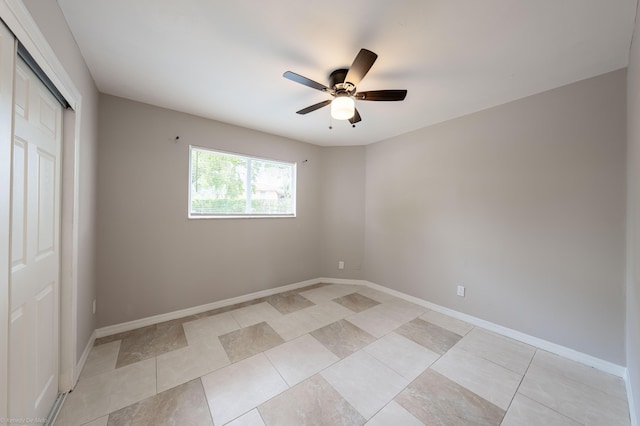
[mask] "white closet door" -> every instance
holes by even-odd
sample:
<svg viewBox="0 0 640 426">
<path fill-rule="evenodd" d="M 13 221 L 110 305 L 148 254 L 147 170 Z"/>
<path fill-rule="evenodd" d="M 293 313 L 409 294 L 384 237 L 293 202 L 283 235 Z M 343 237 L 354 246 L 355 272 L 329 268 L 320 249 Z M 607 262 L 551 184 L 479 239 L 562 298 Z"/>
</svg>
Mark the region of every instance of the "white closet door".
<svg viewBox="0 0 640 426">
<path fill-rule="evenodd" d="M 9 327 L 8 322 L 9 314 L 10 240 L 11 163 L 12 129 L 13 83 L 15 52 L 15 40 L 12 33 L 0 22 L 0 376 L 5 380 L 0 380 L 0 418 L 8 418 L 7 404 L 8 394 L 8 343 Z"/>
<path fill-rule="evenodd" d="M 42 419 L 47 415 L 58 393 L 59 280 L 60 248 L 60 184 L 62 108 L 45 87 L 21 59 L 16 60 L 14 83 L 14 127 L 12 169 L 11 230 L 11 261 L 9 349 L 9 413 L 11 418 L 25 418 L 32 422 Z"/>
</svg>

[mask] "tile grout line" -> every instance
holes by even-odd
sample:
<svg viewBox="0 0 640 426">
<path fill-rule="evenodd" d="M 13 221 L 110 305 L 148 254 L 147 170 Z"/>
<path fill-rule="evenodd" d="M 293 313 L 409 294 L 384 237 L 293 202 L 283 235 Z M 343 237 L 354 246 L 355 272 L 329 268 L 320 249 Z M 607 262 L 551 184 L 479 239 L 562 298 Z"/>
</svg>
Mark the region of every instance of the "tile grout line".
<svg viewBox="0 0 640 426">
<path fill-rule="evenodd" d="M 534 353 L 530 360 L 524 373 L 518 384 L 509 404 L 508 405 L 503 416 L 502 422 L 504 419 L 509 411 L 514 400 L 522 383 L 523 382 L 536 354 L 538 349 L 534 347 Z"/>
<path fill-rule="evenodd" d="M 412 380 L 400 391 L 383 407 L 370 418 L 372 418 L 381 411 L 388 405 L 395 400 L 395 398 L 403 392 L 408 388 L 423 374 L 427 371 L 431 370 L 437 373 L 436 371 L 432 369 L 432 366 L 442 358 L 448 351 L 448 350 L 442 354 L 438 354 L 436 351 L 430 351 L 438 355 L 438 358 L 432 362 L 429 366 L 416 377 Z M 400 326 L 384 335 L 380 339 L 388 335 L 408 323 L 420 317 L 422 315 L 418 315 L 418 316 L 404 323 Z M 424 424 L 421 420 L 417 418 L 414 414 L 401 404 L 398 401 L 397 404 L 419 421 Z M 405 336 L 399 335 L 401 336 L 406 338 Z M 417 344 L 419 343 L 413 342 Z M 425 348 L 429 350 L 431 349 Z"/>
<path fill-rule="evenodd" d="M 263 404 L 281 395 L 296 386 L 302 383 L 315 375 L 319 375 L 326 370 L 330 368 L 348 357 L 360 352 L 364 352 L 371 356 L 378 361 L 385 365 L 401 377 L 405 377 L 401 373 L 397 371 L 393 368 L 387 365 L 376 357 L 366 352 L 365 348 L 394 332 L 408 323 L 420 317 L 425 314 L 428 310 L 418 314 L 407 321 L 405 321 L 400 325 L 392 330 L 389 331 L 379 337 L 372 336 L 375 341 L 362 347 L 350 354 L 333 362 L 329 365 L 301 381 L 292 386 L 289 384 L 282 374 L 274 364 L 270 357 L 265 353 L 272 348 L 271 348 L 258 352 L 264 354 L 272 368 L 274 368 L 280 377 L 284 382 L 287 386 L 287 389 L 281 392 L 258 405 L 252 408 L 246 412 L 241 414 L 237 417 L 229 421 L 230 422 L 235 421 L 236 419 L 245 415 L 254 409 L 257 410 L 260 417 L 264 423 L 264 419 L 258 407 Z M 438 358 L 431 363 L 421 374 L 417 377 L 413 379 L 405 386 L 400 390 L 388 401 L 378 410 L 365 421 L 369 421 L 373 418 L 392 402 L 394 402 L 396 397 L 407 389 L 411 384 L 415 382 L 419 376 L 429 370 L 436 371 L 431 368 L 436 363 L 446 354 L 452 349 L 457 347 L 461 340 L 466 336 L 473 330 L 477 328 L 479 329 L 486 330 L 481 327 L 471 326 L 473 327 L 461 336 L 460 340 L 459 340 L 442 354 L 437 354 Z M 527 345 L 534 349 L 533 355 L 530 359 L 526 369 L 522 375 L 514 393 L 504 413 L 502 420 L 505 418 L 511 408 L 516 395 L 518 395 L 520 388 L 533 363 L 533 361 L 536 355 L 541 349 L 531 345 Z M 459 349 L 476 356 L 496 366 L 501 367 L 506 370 L 514 373 L 521 374 L 497 363 L 492 360 L 485 357 L 477 354 L 464 348 L 457 348 Z M 541 403 L 535 399 L 520 392 L 520 395 L 540 404 L 550 410 L 556 413 L 561 416 L 572 420 L 577 421 L 571 417 L 561 413 L 550 407 L 546 405 Z M 155 368 L 155 395 L 158 395 L 158 355 L 154 356 Z M 565 378 L 569 380 L 580 385 L 583 385 L 589 388 L 594 389 L 600 391 L 600 389 L 594 387 L 589 384 L 585 383 L 581 381 L 570 377 Z M 283 339 L 284 342 L 273 348 L 283 345 L 301 337 L 308 335 L 313 338 L 317 341 L 310 333 L 316 330 L 307 331 L 307 332 L 288 341 Z M 202 382 L 202 378 L 204 375 L 198 377 L 206 399 L 207 401 L 207 405 L 209 408 L 209 413 L 213 423 L 211 406 L 209 404 L 209 400 L 206 396 L 206 392 L 204 392 L 204 386 Z M 341 320 L 347 320 L 352 317 L 360 313 L 352 311 L 348 316 L 342 317 L 337 320 L 333 321 L 334 322 Z M 234 322 L 238 325 L 239 329 L 244 328 L 240 326 L 238 322 L 232 314 L 233 310 L 229 311 L 223 312 L 220 313 L 223 314 L 227 312 L 231 313 L 231 317 Z M 346 296 L 340 296 L 332 299 L 328 299 L 327 302 L 334 302 L 334 299 Z M 185 332 L 184 327 L 184 323 L 189 321 L 185 321 L 180 324 L 182 327 L 183 333 Z M 434 323 L 430 323 L 446 330 L 447 328 Z M 332 388 L 342 396 L 333 386 L 330 382 L 329 384 Z M 212 371 L 217 371 L 227 366 L 223 366 Z M 228 365 L 232 365 L 238 362 L 240 362 L 243 360 L 240 360 L 236 362 L 232 362 Z M 340 305 L 351 311 L 351 309 L 341 304 Z M 388 301 L 379 302 L 379 304 L 387 303 Z M 539 368 L 543 368 L 548 371 L 550 371 L 543 366 Z M 308 307 L 306 308 L 302 308 L 301 310 L 307 309 L 312 307 Z M 272 304 L 267 301 L 270 305 L 276 309 Z M 111 413 L 107 413 L 107 420 L 110 414 Z M 316 302 L 311 301 L 315 305 L 317 306 Z M 407 410 L 412 416 L 414 414 Z M 506 338 L 512 340 L 505 336 L 500 336 Z M 399 404 L 402 408 L 406 410 L 403 406 Z M 319 327 L 318 329 L 325 327 L 325 326 Z M 288 314 L 283 314 L 280 312 L 283 316 Z M 220 336 L 216 336 L 218 338 L 218 342 Z M 319 343 L 324 346 L 321 341 Z M 169 353 L 173 351 L 169 351 L 165 353 Z M 139 362 L 145 361 L 143 360 L 137 361 Z M 276 334 L 280 335 L 279 334 L 276 330 Z M 187 348 L 189 345 L 187 341 Z M 134 402 L 132 405 L 138 402 Z M 424 321 L 429 322 L 425 319 Z M 241 307 L 237 309 L 244 308 Z M 268 325 L 268 321 L 264 320 L 266 321 Z M 364 332 L 369 333 L 364 330 Z M 249 305 L 248 307 L 253 305 Z M 198 319 L 194 319 L 193 321 Z M 358 326 L 354 324 L 354 326 Z M 122 368 L 127 366 L 123 366 Z M 355 411 L 359 412 L 358 410 Z M 185 335 L 186 338 L 186 332 Z"/>
<path fill-rule="evenodd" d="M 265 426 L 266 424 L 266 422 L 261 412 L 257 406 L 256 409 L 256 410 L 258 414 L 260 417 L 260 418 L 264 424 Z"/>
<path fill-rule="evenodd" d="M 209 399 L 204 388 L 204 384 L 202 382 L 202 376 L 201 376 L 197 378 L 197 379 L 200 384 L 208 409 L 209 415 L 210 420 L 211 418 L 211 424 L 214 425 L 212 409 L 209 403 Z"/>
<path fill-rule="evenodd" d="M 394 329 L 377 338 L 375 336 L 371 336 L 376 341 L 393 332 L 408 322 L 409 322 L 417 318 L 425 312 L 421 312 L 407 321 L 403 322 L 404 323 L 400 325 Z M 156 378 L 155 387 L 155 395 L 159 394 L 158 393 L 158 364 L 157 360 L 158 356 L 154 356 L 155 368 L 155 380 Z M 287 385 L 290 390 L 292 388 L 286 381 L 282 376 L 279 370 L 275 367 L 271 361 L 271 360 L 267 355 L 267 358 L 272 365 L 276 370 L 280 376 L 284 381 Z M 358 314 L 358 312 L 355 312 L 348 308 L 351 312 L 351 313 L 346 316 L 340 317 L 341 318 L 337 320 L 344 319 L 354 316 Z M 314 374 L 318 374 L 335 364 L 341 361 L 341 359 L 338 359 L 338 360 L 316 373 Z M 233 315 L 231 315 L 232 320 L 238 325 L 238 328 L 242 328 Z M 307 332 L 302 335 L 302 336 L 306 335 L 310 335 L 313 339 L 313 336 L 311 336 L 311 332 Z M 362 348 L 353 353 L 356 353 L 364 350 L 364 346 L 363 348 Z M 328 299 L 327 302 L 333 302 L 335 298 L 331 299 Z M 119 356 L 122 349 L 120 346 L 118 353 L 118 357 Z M 188 321 L 182 321 L 180 325 L 183 326 L 185 322 L 190 322 Z M 401 376 L 402 376 L 400 373 L 392 369 L 395 372 Z M 387 301 L 381 301 L 383 302 L 379 302 L 379 304 L 385 303 Z M 398 394 L 407 387 L 405 386 Z M 384 405 L 388 405 L 389 402 L 393 401 L 393 399 Z M 138 361 L 139 362 L 143 362 L 144 360 L 145 359 Z M 261 351 L 266 355 L 265 351 Z M 184 333 L 184 327 L 182 327 L 183 331 Z M 122 338 L 118 340 L 122 341 Z M 202 377 L 203 376 L 198 377 L 201 379 Z M 288 342 L 285 341 L 283 344 Z M 188 343 L 187 341 L 187 346 L 189 346 Z M 120 368 L 127 367 L 125 366 L 124 366 Z M 230 313 L 234 311 L 229 311 Z M 195 320 L 197 319 L 191 319 L 193 320 L 191 321 Z M 316 341 L 317 339 L 314 338 Z M 353 293 L 348 293 L 351 294 Z M 321 328 L 323 327 L 318 327 Z M 293 340 L 295 339 L 290 339 Z"/>
<path fill-rule="evenodd" d="M 283 381 L 287 386 L 288 389 L 284 391 L 273 397 L 274 398 L 279 395 L 280 395 L 288 390 L 293 388 L 282 375 L 278 368 L 274 365 L 272 361 L 266 353 L 269 350 L 264 350 L 266 351 L 261 352 L 265 357 L 274 370 L 275 370 Z M 285 344 L 288 342 L 286 342 L 279 345 L 274 347 L 274 348 Z M 269 348 L 269 349 L 273 349 L 273 348 Z"/>
<path fill-rule="evenodd" d="M 405 377 L 404 376 L 391 367 L 387 365 L 382 361 L 365 351 L 365 348 L 392 333 L 406 324 L 418 318 L 425 313 L 421 313 L 416 316 L 403 323 L 397 327 L 391 330 L 379 337 L 376 337 L 364 330 L 363 331 L 375 339 L 375 341 L 361 348 L 344 358 L 338 360 L 316 373 L 319 374 L 332 366 L 353 355 L 358 352 L 363 351 L 376 360 L 381 363 L 401 377 Z M 395 400 L 397 396 L 409 387 L 412 383 L 416 381 L 419 376 L 431 368 L 431 366 L 441 358 L 445 354 L 438 354 L 435 352 L 439 357 L 432 363 L 417 377 L 412 380 L 398 392 L 381 408 L 377 411 L 368 419 L 347 401 L 337 389 L 329 382 L 327 382 L 344 400 L 366 419 L 365 424 L 373 418 L 388 405 Z M 355 312 L 348 317 L 342 318 L 347 321 L 349 317 L 359 314 L 361 312 Z M 413 414 L 400 404 L 398 404 L 415 418 L 417 419 Z M 378 302 L 382 304 L 386 302 Z M 358 326 L 352 323 L 355 326 L 359 328 Z M 311 335 L 309 331 L 307 334 Z M 329 300 L 333 302 L 333 299 Z"/>
<path fill-rule="evenodd" d="M 522 393 L 520 394 L 525 397 L 537 403 L 554 412 L 579 424 L 584 425 L 584 422 L 569 415 L 561 412 L 551 407 L 529 395 Z M 579 380 L 576 380 L 570 377 L 564 376 L 563 379 L 568 380 L 573 383 L 586 387 L 592 390 L 606 395 L 611 396 L 602 390 L 592 386 Z M 548 352 L 543 349 L 537 348 L 530 362 L 527 372 L 528 372 L 529 368 L 533 363 L 535 356 L 539 351 Z M 541 365 L 537 366 L 547 372 L 553 373 L 551 370 Z M 625 402 L 626 400 L 613 396 L 612 398 Z M 519 384 L 517 392 L 517 394 L 520 386 Z M 576 362 L 576 361 L 569 360 L 569 361 Z M 594 368 L 593 366 L 588 368 Z M 524 381 L 524 375 L 523 378 Z"/>
<path fill-rule="evenodd" d="M 274 348 L 269 348 L 269 349 L 259 352 L 253 356 L 260 354 L 264 354 L 265 357 L 274 370 L 276 371 L 283 381 L 287 386 L 287 389 L 272 397 L 265 401 L 260 404 L 261 405 L 281 395 L 296 386 L 303 382 L 296 383 L 295 385 L 291 386 L 283 376 L 266 353 L 269 350 Z M 258 405 L 243 413 L 226 423 L 228 423 L 234 421 L 241 417 L 245 415 L 254 409 L 256 409 L 258 413 L 263 421 L 264 423 L 264 419 L 262 416 L 259 409 L 259 405 Z M 312 339 L 313 337 L 309 332 L 302 334 L 302 335 L 292 339 L 289 341 L 287 341 L 274 330 L 283 340 L 284 342 L 277 346 L 280 346 L 301 337 L 305 335 L 309 335 Z M 325 369 L 335 364 L 341 360 L 339 358 L 338 360 L 313 375 L 318 374 Z M 239 329 L 243 328 L 245 328 L 240 326 L 240 325 L 233 315 L 234 314 L 231 314 L 231 317 L 236 323 L 239 327 Z M 310 301 L 315 304 L 313 306 L 317 306 L 316 302 Z M 232 362 L 228 365 L 232 365 L 236 363 L 233 362 Z M 223 349 L 226 353 L 226 350 L 223 344 Z M 211 413 L 211 407 L 209 405 L 210 411 L 210 415 Z M 199 377 L 199 378 L 201 382 L 202 376 Z M 216 336 L 219 340 L 220 336 Z M 222 368 L 225 368 L 221 366 L 218 370 Z M 305 308 L 302 309 L 304 309 L 311 308 L 309 307 Z M 240 360 L 236 362 L 240 362 L 243 360 Z M 334 299 L 330 299 L 331 302 Z M 233 311 L 228 311 L 232 313 Z M 207 404 L 208 402 L 208 397 L 207 399 Z M 264 321 L 265 322 L 268 324 L 268 322 Z M 313 338 L 316 340 L 318 339 Z M 318 343 L 322 344 L 321 342 Z M 304 379 L 307 380 L 308 378 Z M 283 316 L 285 315 L 284 313 Z M 323 327 L 318 327 L 321 328 Z"/>
<path fill-rule="evenodd" d="M 507 371 L 518 375 L 522 375 L 523 378 L 525 373 L 521 373 L 513 370 L 490 359 L 484 356 L 475 353 L 462 347 L 457 348 L 457 350 L 460 350 L 479 358 L 490 363 Z M 460 339 L 451 349 L 457 346 L 462 339 Z M 529 365 L 531 364 L 531 360 L 530 360 L 526 369 L 525 372 L 528 371 Z M 534 356 L 538 348 L 532 347 L 534 350 Z M 518 386 L 519 387 L 520 383 Z"/>
<path fill-rule="evenodd" d="M 320 370 L 309 377 L 298 383 L 293 386 L 289 386 L 288 382 L 282 376 L 280 372 L 277 368 L 273 363 L 266 353 L 266 351 L 262 351 L 273 367 L 278 373 L 289 387 L 291 389 L 296 386 L 313 376 L 321 374 L 324 371 L 335 365 L 350 356 L 362 351 L 363 352 L 375 359 L 379 362 L 386 366 L 386 364 L 379 360 L 374 356 L 365 351 L 365 348 L 376 341 L 395 331 L 398 327 L 390 331 L 379 338 L 371 335 L 363 329 L 363 331 L 368 334 L 375 339 L 374 342 L 364 346 L 356 351 L 350 354 L 344 358 L 340 358 L 329 365 Z M 379 410 L 375 413 L 368 419 L 347 401 L 342 395 L 331 383 L 327 382 L 345 401 L 348 404 L 353 407 L 355 411 L 362 415 L 365 420 L 368 421 L 391 402 L 395 399 L 394 398 L 407 388 L 415 379 L 413 379 L 404 387 L 400 391 L 394 395 L 392 399 L 388 402 Z M 319 341 L 310 333 L 316 330 L 312 330 L 302 335 L 290 340 L 291 341 L 295 340 L 303 336 L 308 335 L 319 343 L 326 348 L 326 346 Z M 329 325 L 338 321 L 342 320 L 346 320 L 346 319 L 359 313 L 352 311 L 353 313 L 346 317 L 341 318 L 327 325 Z M 404 376 L 392 368 L 388 366 L 386 367 L 391 370 L 397 374 L 401 377 L 405 377 Z M 263 404 L 270 400 L 275 398 L 280 395 L 287 391 L 285 391 L 277 395 L 262 403 Z M 420 316 L 419 314 L 417 317 L 413 318 L 406 322 L 409 322 Z M 335 297 L 334 299 L 330 299 L 327 301 L 334 301 Z M 324 326 L 317 329 L 326 327 L 326 325 Z M 406 323 L 405 321 L 400 327 Z M 288 343 L 286 340 L 284 344 Z M 438 359 L 442 356 L 440 355 Z M 350 310 L 352 309 L 346 308 Z M 255 407 L 256 409 L 259 407 Z"/>
<path fill-rule="evenodd" d="M 574 378 L 566 376 L 563 376 L 564 379 L 571 381 L 571 382 L 588 388 L 599 393 L 601 393 L 628 404 L 627 398 L 620 398 L 616 396 L 611 395 L 603 390 L 599 388 L 595 387 L 590 384 Z M 561 356 L 544 350 L 545 349 L 535 348 L 538 350 L 550 353 L 551 354 L 560 357 L 565 360 L 571 361 L 573 363 L 590 368 L 610 376 L 616 377 L 616 376 L 604 371 L 596 369 L 595 367 L 588 366 Z M 538 367 L 543 369 L 548 372 L 552 372 L 544 366 L 540 365 Z M 623 381 L 623 387 L 624 385 L 624 379 L 620 379 Z"/>
<path fill-rule="evenodd" d="M 569 419 L 579 424 L 584 425 L 584 423 L 553 408 L 521 392 L 520 395 L 536 403 L 541 405 L 546 408 L 565 418 Z M 505 412 L 505 417 L 511 407 L 512 403 L 515 398 L 519 393 L 519 389 L 527 374 L 530 368 L 533 363 L 535 356 L 541 349 L 534 347 L 535 350 L 533 355 L 530 360 L 526 370 L 522 377 L 522 378 L 506 411 Z"/>
<path fill-rule="evenodd" d="M 413 380 L 392 397 L 392 399 L 386 403 L 386 404 L 367 419 L 364 415 L 345 398 L 340 391 L 335 388 L 329 381 L 322 377 L 333 390 L 349 405 L 365 419 L 365 424 L 367 423 L 385 407 L 391 402 L 395 400 L 393 399 L 408 387 L 415 379 Z M 318 374 L 324 371 L 337 364 L 347 358 L 359 352 L 364 351 L 365 347 L 361 348 L 344 358 L 338 360 L 313 375 Z M 401 377 L 403 376 L 373 356 L 373 355 L 366 353 L 370 356 L 388 368 L 395 372 Z"/>
<path fill-rule="evenodd" d="M 542 403 L 533 398 L 532 397 L 522 393 L 520 393 L 521 396 L 541 405 L 549 410 L 554 412 L 555 413 L 580 425 L 584 426 L 585 424 L 584 422 L 577 420 L 570 416 L 558 411 L 557 410 Z"/>
</svg>

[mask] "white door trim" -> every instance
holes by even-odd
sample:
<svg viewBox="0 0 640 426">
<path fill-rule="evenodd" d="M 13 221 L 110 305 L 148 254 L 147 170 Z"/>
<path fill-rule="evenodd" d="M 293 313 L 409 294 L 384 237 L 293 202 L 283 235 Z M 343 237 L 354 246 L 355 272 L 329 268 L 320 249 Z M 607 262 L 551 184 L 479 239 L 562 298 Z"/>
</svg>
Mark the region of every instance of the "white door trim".
<svg viewBox="0 0 640 426">
<path fill-rule="evenodd" d="M 7 26 L 14 34 L 18 40 L 22 43 L 30 54 L 69 103 L 72 109 L 77 110 L 77 104 L 80 100 L 81 96 L 70 77 L 56 56 L 53 50 L 29 13 L 22 0 L 0 0 L 0 16 Z"/>
<path fill-rule="evenodd" d="M 82 98 L 80 93 L 28 11 L 22 0 L 0 0 L 0 17 L 23 45 L 65 98 L 75 112 L 75 120 L 73 132 L 66 132 L 63 136 L 63 150 L 68 147 L 73 147 L 73 162 L 62 164 L 63 172 L 72 173 L 73 178 L 66 181 L 73 186 L 65 186 L 63 181 L 63 197 L 73 197 L 73 206 L 62 214 L 61 241 L 67 241 L 68 246 L 62 248 L 61 269 L 70 264 L 70 273 L 62 274 L 60 286 L 61 309 L 60 370 L 60 388 L 64 391 L 71 389 L 77 380 L 79 373 L 77 366 L 77 302 L 78 252 L 79 232 L 78 219 L 80 130 L 82 107 Z M 4 264 L 0 269 L 0 291 L 8 293 L 8 284 L 3 280 L 8 280 L 9 271 L 4 271 Z M 6 417 L 7 401 L 0 384 L 0 417 Z M 7 377 L 7 365 L 0 352 L 0 376 Z M 4 338 L 4 334 L 9 327 L 4 318 L 0 323 L 0 338 Z M 4 246 L 0 251 L 0 263 L 8 263 L 9 256 L 4 257 Z M 1 157 L 0 170 L 10 170 L 10 164 L 4 164 L 5 158 Z M 0 301 L 9 295 L 1 294 Z"/>
<path fill-rule="evenodd" d="M 10 220 L 11 206 L 11 169 L 12 153 L 13 81 L 14 65 L 16 53 L 15 41 L 9 30 L 0 22 L 0 224 L 1 228 L 0 233 L 0 314 L 0 366 L 0 376 L 7 379 L 0 382 L 0 419 L 8 418 L 8 366 L 9 306 L 9 280 L 11 272 L 10 265 L 10 234 L 11 224 Z"/>
</svg>

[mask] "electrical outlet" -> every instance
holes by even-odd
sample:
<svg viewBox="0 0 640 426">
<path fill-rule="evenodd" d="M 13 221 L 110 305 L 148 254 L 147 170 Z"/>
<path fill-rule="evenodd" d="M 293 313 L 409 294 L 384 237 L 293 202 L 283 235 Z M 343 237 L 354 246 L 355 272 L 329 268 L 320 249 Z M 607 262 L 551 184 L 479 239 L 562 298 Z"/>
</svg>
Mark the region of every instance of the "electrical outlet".
<svg viewBox="0 0 640 426">
<path fill-rule="evenodd" d="M 465 288 L 466 287 L 458 285 L 460 286 L 457 286 L 457 295 L 461 297 L 464 297 L 465 295 Z"/>
<path fill-rule="evenodd" d="M 94 315 L 96 312 L 96 299 L 94 299 L 92 303 L 92 311 Z"/>
<path fill-rule="evenodd" d="M 338 269 L 343 270 L 345 265 L 344 261 L 339 261 L 338 265 Z"/>
</svg>

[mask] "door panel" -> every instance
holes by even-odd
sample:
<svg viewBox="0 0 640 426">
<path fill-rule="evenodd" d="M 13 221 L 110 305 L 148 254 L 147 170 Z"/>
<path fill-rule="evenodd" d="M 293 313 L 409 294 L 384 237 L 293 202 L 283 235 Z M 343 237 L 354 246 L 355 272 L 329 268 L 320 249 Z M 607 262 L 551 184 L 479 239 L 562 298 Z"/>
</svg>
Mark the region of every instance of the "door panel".
<svg viewBox="0 0 640 426">
<path fill-rule="evenodd" d="M 54 350 L 57 350 L 57 346 L 53 340 L 55 333 L 52 326 L 58 322 L 54 317 L 55 309 L 54 291 L 55 283 L 51 281 L 36 297 L 35 322 L 36 320 L 36 348 L 35 352 L 39 354 L 52 354 Z M 36 390 L 40 390 L 40 394 L 36 396 L 36 406 L 40 404 L 41 400 L 45 398 L 52 382 L 57 376 L 50 373 L 57 367 L 53 365 L 54 356 L 41 356 L 39 360 L 35 365 L 36 369 Z"/>
<path fill-rule="evenodd" d="M 12 237 L 11 241 L 12 245 L 12 266 L 13 272 L 26 265 L 26 228 L 25 224 L 26 204 L 27 167 L 26 160 L 26 142 L 15 137 L 13 145 L 13 187 L 12 210 Z"/>
<path fill-rule="evenodd" d="M 55 241 L 55 223 L 56 215 L 54 214 L 55 208 L 55 158 L 49 154 L 38 149 L 37 155 L 38 159 L 38 217 L 37 240 L 37 248 L 36 253 L 38 260 L 50 255 L 55 255 L 54 245 Z"/>
<path fill-rule="evenodd" d="M 28 119 L 27 115 L 28 107 L 28 87 L 29 81 L 27 77 L 24 72 L 20 69 L 16 69 L 15 75 L 14 88 L 14 114 L 23 118 Z"/>
<path fill-rule="evenodd" d="M 10 349 L 10 391 L 9 398 L 10 416 L 14 418 L 42 419 L 46 416 L 58 393 L 59 282 L 60 242 L 60 170 L 62 109 L 45 87 L 22 61 L 18 60 L 16 64 L 14 117 L 14 149 L 12 169 L 12 251 Z"/>
<path fill-rule="evenodd" d="M 27 411 L 25 405 L 25 398 L 16 398 L 11 396 L 18 395 L 24 395 L 27 391 L 27 384 L 23 379 L 27 373 L 27 357 L 23 355 L 28 351 L 27 339 L 28 335 L 27 331 L 26 320 L 24 313 L 24 306 L 20 306 L 12 311 L 10 323 L 10 351 L 9 356 L 10 360 L 9 377 L 9 387 L 10 391 L 9 398 L 9 408 L 10 418 L 17 414 L 23 417 Z"/>
<path fill-rule="evenodd" d="M 55 142 L 55 136 L 58 125 L 56 118 L 57 114 L 56 113 L 57 109 L 59 109 L 59 104 L 54 100 L 52 102 L 42 96 L 41 92 L 38 98 L 39 104 L 39 125 L 40 129 L 48 133 L 51 138 L 51 142 Z"/>
</svg>

